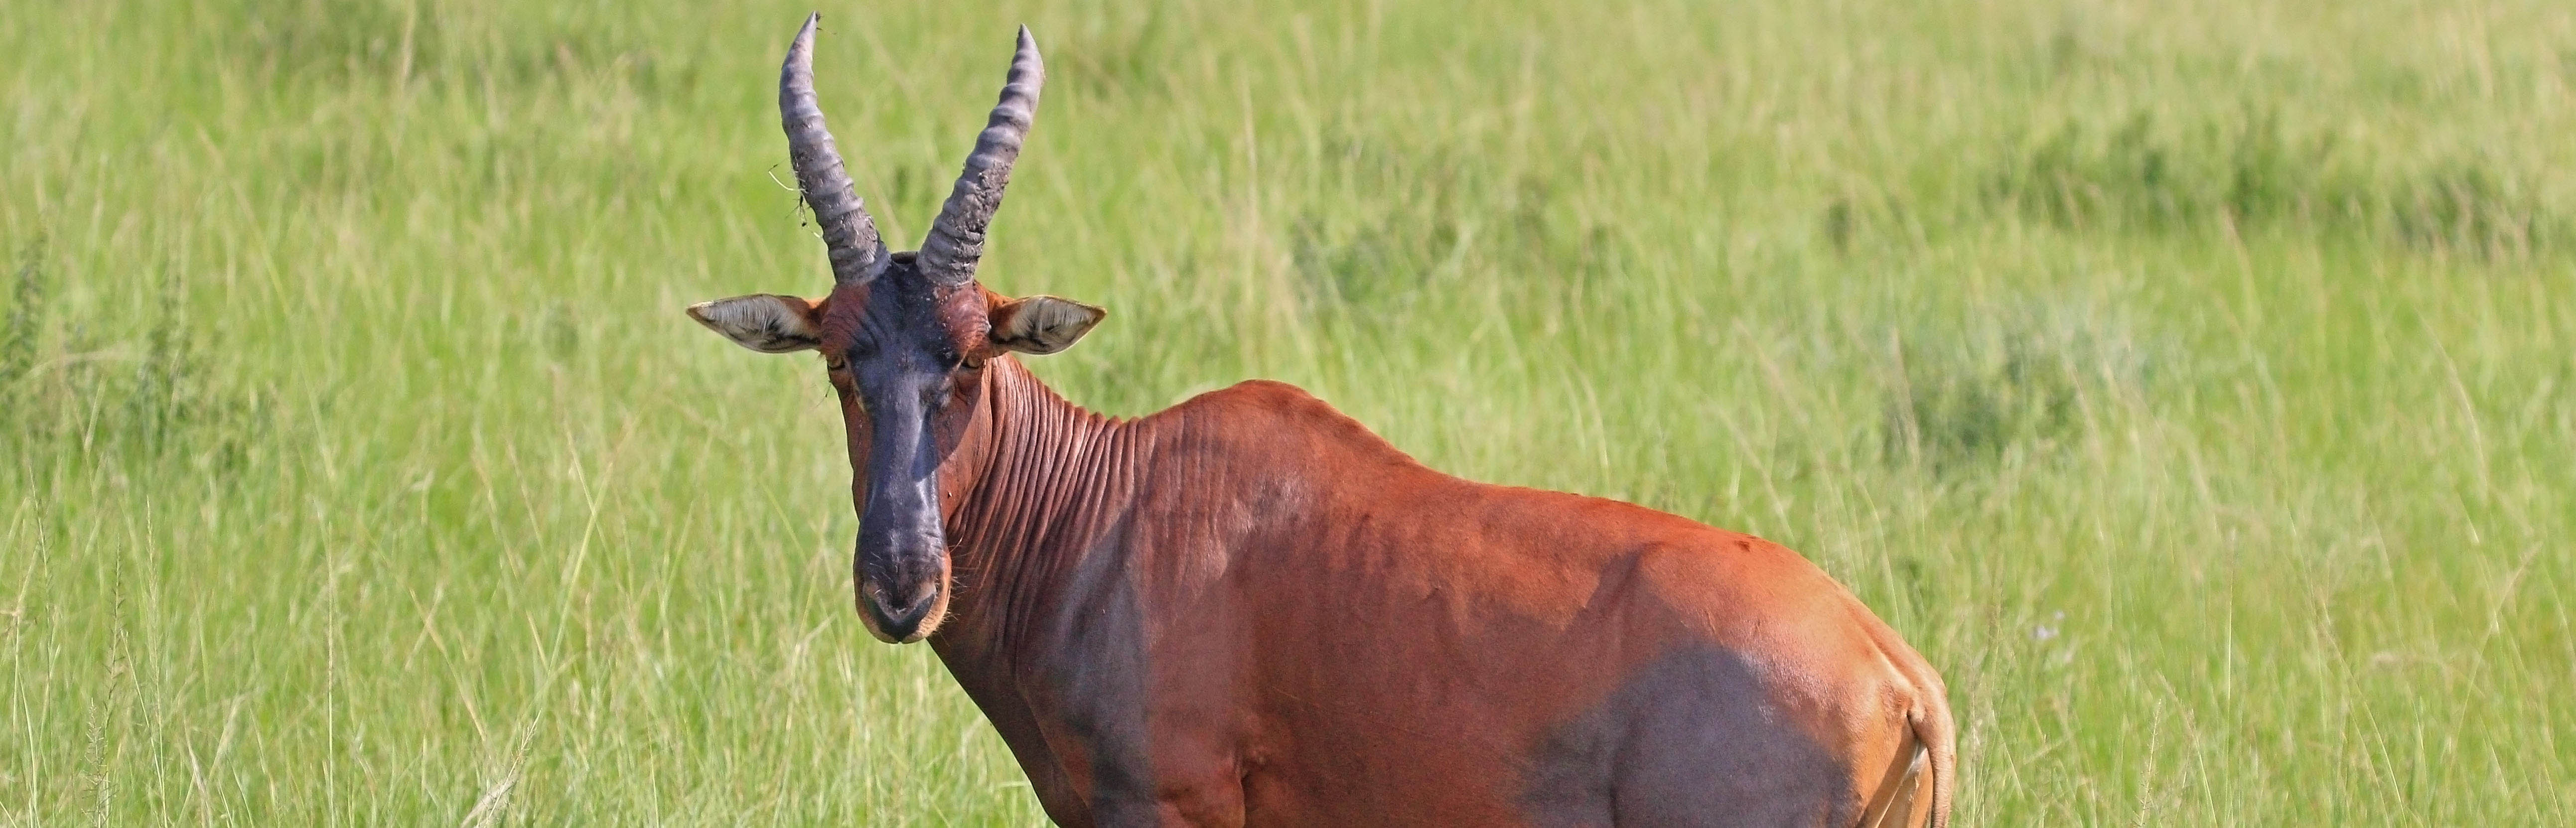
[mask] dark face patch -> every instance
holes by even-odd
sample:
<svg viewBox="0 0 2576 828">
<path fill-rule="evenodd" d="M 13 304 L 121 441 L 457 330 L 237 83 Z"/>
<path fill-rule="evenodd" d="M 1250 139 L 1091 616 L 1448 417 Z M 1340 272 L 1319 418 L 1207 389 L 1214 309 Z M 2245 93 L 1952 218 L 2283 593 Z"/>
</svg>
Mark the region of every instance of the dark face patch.
<svg viewBox="0 0 2576 828">
<path fill-rule="evenodd" d="M 948 564 L 940 515 L 938 469 L 972 400 L 967 390 L 979 372 L 967 362 L 984 323 L 981 290 L 972 284 L 950 289 L 932 284 L 914 269 L 910 254 L 896 254 L 885 271 L 869 283 L 837 290 L 825 323 L 823 346 L 835 385 L 845 402 L 859 402 L 849 424 L 856 489 L 860 525 L 852 568 L 858 608 L 878 636 L 895 643 L 916 640 L 934 629 L 946 602 Z"/>
</svg>

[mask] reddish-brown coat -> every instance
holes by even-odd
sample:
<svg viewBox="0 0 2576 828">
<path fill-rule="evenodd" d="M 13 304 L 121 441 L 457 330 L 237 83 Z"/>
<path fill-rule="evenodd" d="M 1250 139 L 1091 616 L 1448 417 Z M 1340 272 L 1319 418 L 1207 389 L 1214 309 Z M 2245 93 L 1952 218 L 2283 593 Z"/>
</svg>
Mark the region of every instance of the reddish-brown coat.
<svg viewBox="0 0 2576 828">
<path fill-rule="evenodd" d="M 961 377 L 941 419 L 940 507 L 952 554 L 953 597 L 930 643 L 1011 746 L 1053 819 L 1065 825 L 1371 825 L 1854 824 L 1873 797 L 1902 776 L 1917 739 L 1929 748 L 1928 792 L 1886 825 L 1936 824 L 1947 809 L 1952 761 L 1949 716 L 1938 674 L 1852 596 L 1804 558 L 1769 542 L 1616 501 L 1470 482 L 1425 468 L 1319 400 L 1280 382 L 1245 382 L 1136 421 L 1089 414 L 1053 395 L 1006 354 L 990 352 Z M 866 413 L 849 404 L 854 469 L 865 469 Z"/>
<path fill-rule="evenodd" d="M 976 285 L 976 261 L 1035 108 L 1043 71 L 1033 37 L 1022 28 L 1006 88 L 919 256 L 886 253 L 824 129 L 810 74 L 816 17 L 809 16 L 781 69 L 780 105 L 799 184 L 832 255 L 836 292 L 821 303 L 763 294 L 691 306 L 690 316 L 754 351 L 821 351 L 845 411 L 860 527 L 853 563 L 854 600 L 871 633 L 889 642 L 927 638 L 1018 757 L 1051 817 L 1066 826 L 1625 825 L 1936 825 L 1946 821 L 1954 764 L 1950 719 L 1938 675 L 1848 593 L 1804 559 L 1771 543 L 1619 502 L 1468 482 L 1424 468 L 1320 401 L 1281 383 L 1248 382 L 1133 422 L 1098 418 L 1053 396 L 1009 355 L 1060 351 L 1101 319 L 1100 309 L 1043 296 L 1010 301 Z"/>
</svg>

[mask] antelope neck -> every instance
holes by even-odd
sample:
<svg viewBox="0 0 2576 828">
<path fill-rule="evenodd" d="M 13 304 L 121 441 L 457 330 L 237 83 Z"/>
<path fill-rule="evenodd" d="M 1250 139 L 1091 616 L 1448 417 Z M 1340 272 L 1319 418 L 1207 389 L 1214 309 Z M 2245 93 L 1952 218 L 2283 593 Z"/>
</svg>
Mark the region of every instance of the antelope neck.
<svg viewBox="0 0 2576 828">
<path fill-rule="evenodd" d="M 978 650 L 1003 643 L 993 637 L 1014 637 L 1015 626 L 1027 622 L 1085 555 L 1113 553 L 1100 542 L 1119 529 L 1132 503 L 1155 440 L 1145 421 L 1115 419 L 1085 410 L 1054 393 L 1014 359 L 997 358 L 988 362 L 983 399 L 985 427 L 978 474 L 959 491 L 945 527 L 953 566 L 951 622 L 933 636 Z M 957 641 L 952 633 L 989 639 L 982 642 Z"/>
</svg>

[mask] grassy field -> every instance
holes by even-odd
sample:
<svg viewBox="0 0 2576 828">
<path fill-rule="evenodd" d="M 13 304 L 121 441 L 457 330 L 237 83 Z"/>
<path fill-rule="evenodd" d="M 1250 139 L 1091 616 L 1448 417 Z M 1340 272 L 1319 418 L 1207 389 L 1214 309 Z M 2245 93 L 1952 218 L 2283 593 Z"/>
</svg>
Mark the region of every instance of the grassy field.
<svg viewBox="0 0 2576 828">
<path fill-rule="evenodd" d="M 1053 80 L 983 273 L 997 290 L 1068 294 L 1114 310 L 1083 347 L 1033 364 L 1074 401 L 1133 415 L 1251 376 L 1303 384 L 1435 466 L 1475 478 L 1615 496 L 1787 542 L 1845 581 L 1946 672 L 1963 728 L 1962 825 L 2553 825 L 2576 815 L 2576 46 L 2576 9 L 2550 2 L 1489 2 L 1467 13 L 1368 1 L 825 5 L 822 101 L 888 236 L 917 240 L 1000 83 L 1015 22 L 1035 27 Z M 807 4 L 460 0 L 28 1 L 0 17 L 0 825 L 1031 825 L 1044 821 L 1013 763 L 927 649 L 873 643 L 849 607 L 847 467 L 829 391 L 812 359 L 750 355 L 689 323 L 684 303 L 752 291 L 820 292 L 830 277 L 791 192 L 773 100 L 777 60 Z"/>
</svg>

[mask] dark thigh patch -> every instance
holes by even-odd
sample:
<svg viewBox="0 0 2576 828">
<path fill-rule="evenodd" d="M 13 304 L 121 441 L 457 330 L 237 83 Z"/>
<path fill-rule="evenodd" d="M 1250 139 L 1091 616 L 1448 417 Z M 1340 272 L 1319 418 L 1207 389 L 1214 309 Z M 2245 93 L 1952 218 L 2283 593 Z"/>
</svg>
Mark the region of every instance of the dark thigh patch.
<svg viewBox="0 0 2576 828">
<path fill-rule="evenodd" d="M 1536 825 L 1549 826 L 1786 826 L 1842 825 L 1852 819 L 1848 773 L 1827 751 L 1781 713 L 1750 664 L 1734 653 L 1708 644 L 1677 648 L 1643 666 L 1595 707 L 1555 730 L 1538 749 L 1521 798 Z"/>
</svg>

